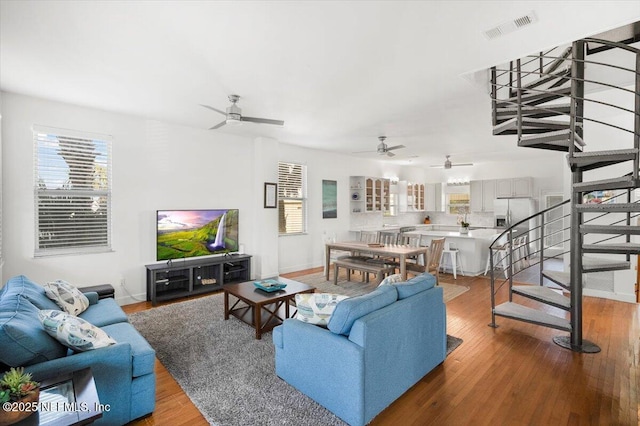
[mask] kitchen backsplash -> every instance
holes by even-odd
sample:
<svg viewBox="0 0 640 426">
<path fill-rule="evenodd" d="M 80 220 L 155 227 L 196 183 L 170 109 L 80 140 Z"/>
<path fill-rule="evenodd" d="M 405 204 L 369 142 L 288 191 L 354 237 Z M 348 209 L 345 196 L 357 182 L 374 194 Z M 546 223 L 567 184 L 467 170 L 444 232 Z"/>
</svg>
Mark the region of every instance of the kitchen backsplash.
<svg viewBox="0 0 640 426">
<path fill-rule="evenodd" d="M 457 215 L 449 215 L 442 212 L 409 212 L 393 216 L 384 217 L 380 214 L 351 214 L 350 225 L 350 229 L 376 228 L 380 228 L 386 225 L 409 226 L 423 223 L 426 216 L 429 216 L 432 224 L 451 225 L 457 225 Z M 487 227 L 490 228 L 494 227 L 494 217 L 493 213 L 473 213 L 467 215 L 467 220 L 471 226 Z"/>
</svg>

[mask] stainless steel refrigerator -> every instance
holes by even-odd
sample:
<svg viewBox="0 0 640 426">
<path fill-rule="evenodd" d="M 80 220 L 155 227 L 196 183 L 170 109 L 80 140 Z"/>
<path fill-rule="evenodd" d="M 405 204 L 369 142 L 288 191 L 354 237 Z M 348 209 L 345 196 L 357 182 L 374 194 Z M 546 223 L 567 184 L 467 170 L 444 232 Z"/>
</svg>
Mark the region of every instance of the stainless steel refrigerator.
<svg viewBox="0 0 640 426">
<path fill-rule="evenodd" d="M 533 215 L 538 211 L 536 199 L 528 198 L 508 198 L 504 199 L 494 199 L 494 224 L 497 229 L 505 229 Z M 537 250 L 537 239 L 539 234 L 538 225 L 538 218 L 534 218 L 523 223 L 517 226 L 517 233 L 520 234 L 524 231 L 532 230 L 529 234 L 529 246 L 532 254 Z"/>
</svg>

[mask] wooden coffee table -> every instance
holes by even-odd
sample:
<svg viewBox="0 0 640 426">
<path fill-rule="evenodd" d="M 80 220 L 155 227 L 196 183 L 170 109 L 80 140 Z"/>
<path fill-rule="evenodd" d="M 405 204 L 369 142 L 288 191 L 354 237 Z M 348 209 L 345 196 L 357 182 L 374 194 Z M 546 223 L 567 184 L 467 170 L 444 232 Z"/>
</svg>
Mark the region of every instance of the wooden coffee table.
<svg viewBox="0 0 640 426">
<path fill-rule="evenodd" d="M 272 278 L 287 285 L 284 289 L 273 292 L 267 292 L 257 288 L 252 281 L 223 285 L 224 297 L 224 319 L 227 320 L 232 315 L 249 325 L 255 328 L 256 339 L 261 339 L 262 333 L 266 332 L 281 324 L 286 318 L 290 318 L 290 302 L 294 299 L 296 294 L 303 293 L 313 293 L 315 288 L 309 285 L 281 277 Z M 230 295 L 237 299 L 234 304 L 230 307 Z"/>
</svg>

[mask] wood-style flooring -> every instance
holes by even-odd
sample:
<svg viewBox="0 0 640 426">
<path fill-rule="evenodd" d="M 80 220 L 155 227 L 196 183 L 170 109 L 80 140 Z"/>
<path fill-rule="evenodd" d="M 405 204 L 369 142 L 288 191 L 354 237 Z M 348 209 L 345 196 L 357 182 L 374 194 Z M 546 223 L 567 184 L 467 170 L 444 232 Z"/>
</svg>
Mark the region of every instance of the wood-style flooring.
<svg viewBox="0 0 640 426">
<path fill-rule="evenodd" d="M 502 318 L 497 319 L 498 329 L 487 327 L 491 319 L 489 280 L 483 277 L 459 277 L 455 283 L 471 287 L 469 291 L 447 303 L 447 332 L 464 340 L 461 346 L 454 350 L 447 359 L 373 420 L 371 426 L 398 425 L 638 425 L 640 418 L 639 408 L 640 362 L 640 305 L 588 297 L 584 301 L 583 336 L 600 347 L 602 352 L 595 354 L 578 354 L 562 348 L 551 342 L 554 336 L 566 334 L 555 330 Z M 207 425 L 206 421 L 164 367 L 157 361 L 157 404 L 153 415 L 130 424 L 135 425 Z M 127 313 L 151 308 L 145 302 L 123 307 Z M 320 269 L 283 275 L 290 278 Z M 454 283 L 452 276 L 441 273 L 441 279 Z M 532 307 L 537 302 L 527 302 Z"/>
</svg>

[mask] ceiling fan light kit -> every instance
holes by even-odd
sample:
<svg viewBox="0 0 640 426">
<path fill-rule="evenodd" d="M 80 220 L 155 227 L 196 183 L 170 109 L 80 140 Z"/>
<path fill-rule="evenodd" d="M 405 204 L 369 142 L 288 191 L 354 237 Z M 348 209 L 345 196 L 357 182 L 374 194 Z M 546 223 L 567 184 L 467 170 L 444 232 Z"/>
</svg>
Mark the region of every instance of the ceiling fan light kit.
<svg viewBox="0 0 640 426">
<path fill-rule="evenodd" d="M 241 96 L 233 94 L 235 95 L 229 95 L 228 98 L 232 105 L 226 108 L 226 113 L 216 108 L 202 104 L 200 105 L 204 107 L 226 116 L 225 120 L 208 129 L 210 130 L 215 130 L 227 124 L 236 126 L 241 124 L 245 121 L 256 123 L 265 124 L 280 125 L 280 126 L 284 125 L 284 121 L 271 119 L 242 116 L 242 109 L 236 105 Z"/>
<path fill-rule="evenodd" d="M 432 165 L 429 167 L 436 168 L 443 168 L 447 170 L 450 169 L 455 166 L 473 166 L 473 163 L 452 163 L 450 159 L 450 155 L 446 155 L 445 157 L 446 157 L 445 161 L 443 165 Z"/>
<path fill-rule="evenodd" d="M 397 149 L 405 148 L 405 145 L 398 145 L 390 147 L 384 142 L 386 140 L 386 136 L 379 136 L 378 138 L 380 142 L 377 146 L 376 151 L 366 151 L 352 152 L 355 153 L 368 153 L 375 152 L 381 155 L 386 155 L 389 157 L 394 157 L 396 153 L 390 152 Z"/>
</svg>

